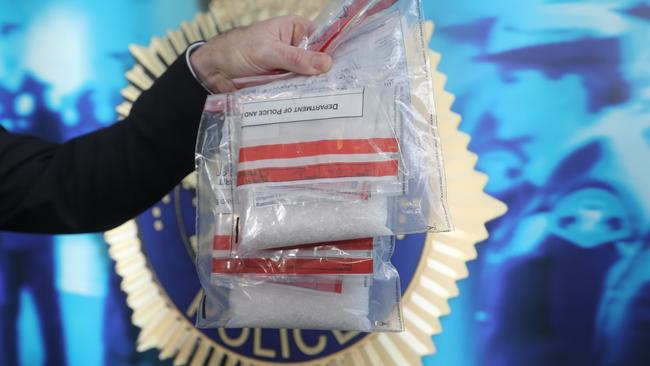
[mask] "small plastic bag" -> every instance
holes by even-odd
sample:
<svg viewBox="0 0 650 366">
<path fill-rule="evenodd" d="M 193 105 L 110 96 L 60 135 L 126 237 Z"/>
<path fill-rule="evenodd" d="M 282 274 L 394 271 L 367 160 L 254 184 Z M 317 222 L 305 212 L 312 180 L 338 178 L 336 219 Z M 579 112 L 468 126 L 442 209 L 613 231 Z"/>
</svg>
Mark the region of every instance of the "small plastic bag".
<svg viewBox="0 0 650 366">
<path fill-rule="evenodd" d="M 391 238 L 366 239 L 287 248 L 271 251 L 258 252 L 255 256 L 239 256 L 228 247 L 230 241 L 217 235 L 214 242 L 215 250 L 210 253 L 199 252 L 199 262 L 207 257 L 221 264 L 211 267 L 199 266 L 199 275 L 205 289 L 196 326 L 236 328 L 245 327 L 372 331 L 403 331 L 400 302 L 399 275 L 390 262 L 394 243 Z M 308 266 L 296 266 L 297 261 L 309 262 Z"/>
<path fill-rule="evenodd" d="M 198 198 L 198 231 L 200 240 L 210 242 L 210 235 L 202 235 L 217 230 L 228 232 L 238 250 L 243 252 L 292 245 L 391 235 L 392 231 L 388 226 L 388 199 L 384 196 L 370 196 L 369 192 L 359 192 L 351 182 L 343 186 L 335 184 L 328 186 L 317 184 L 302 190 L 298 187 L 275 187 L 273 191 L 266 189 L 235 188 L 234 167 L 238 151 L 231 137 L 237 126 L 230 123 L 225 110 L 229 99 L 225 96 L 210 97 L 204 116 L 201 133 L 203 139 L 199 141 L 200 154 L 197 160 L 199 167 Z M 222 227 L 216 230 L 215 225 L 219 222 Z"/>
<path fill-rule="evenodd" d="M 257 285 L 241 284 L 231 291 L 228 304 L 231 310 L 228 321 L 222 327 L 236 327 L 286 328 L 332 330 L 345 330 L 367 332 L 376 332 L 403 331 L 403 325 L 400 321 L 398 292 L 399 282 L 394 271 L 391 276 L 384 278 L 376 278 L 370 283 L 364 278 L 343 278 L 340 292 L 324 291 L 277 283 Z"/>
</svg>

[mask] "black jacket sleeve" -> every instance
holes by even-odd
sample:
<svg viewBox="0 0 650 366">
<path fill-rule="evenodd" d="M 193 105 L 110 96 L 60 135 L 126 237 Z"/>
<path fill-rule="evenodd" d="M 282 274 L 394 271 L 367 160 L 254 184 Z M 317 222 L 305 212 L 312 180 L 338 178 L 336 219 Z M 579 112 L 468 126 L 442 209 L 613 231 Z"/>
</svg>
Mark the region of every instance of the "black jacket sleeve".
<svg viewBox="0 0 650 366">
<path fill-rule="evenodd" d="M 193 77 L 183 57 L 179 57 L 148 91 L 144 92 L 134 104 L 129 117 L 109 127 L 60 144 L 51 143 L 28 136 L 12 134 L 0 127 L 0 230 L 45 233 L 74 233 L 103 231 L 116 226 L 137 215 L 155 203 L 194 169 L 194 149 L 199 122 L 207 93 Z"/>
</svg>

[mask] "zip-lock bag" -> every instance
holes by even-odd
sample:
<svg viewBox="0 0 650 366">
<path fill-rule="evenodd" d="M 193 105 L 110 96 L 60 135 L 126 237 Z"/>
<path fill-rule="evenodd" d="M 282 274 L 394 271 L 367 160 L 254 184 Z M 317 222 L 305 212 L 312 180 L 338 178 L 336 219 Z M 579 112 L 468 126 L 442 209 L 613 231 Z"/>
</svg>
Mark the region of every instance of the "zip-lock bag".
<svg viewBox="0 0 650 366">
<path fill-rule="evenodd" d="M 373 14 L 355 27 L 347 29 L 334 51 L 334 67 L 328 74 L 314 77 L 294 76 L 227 95 L 211 96 L 207 101 L 197 149 L 197 165 L 199 173 L 199 207 L 199 231 L 213 227 L 215 213 L 232 215 L 232 228 L 239 250 L 246 251 L 289 245 L 452 229 L 446 203 L 444 174 L 435 119 L 430 71 L 423 37 L 420 2 L 413 0 L 404 0 Z"/>
<path fill-rule="evenodd" d="M 231 94 L 210 96 L 206 103 L 197 144 L 198 200 L 197 209 L 198 273 L 205 292 L 197 317 L 198 327 L 240 327 L 330 329 L 362 331 L 399 331 L 403 329 L 400 307 L 399 275 L 390 262 L 395 235 L 452 229 L 447 209 L 444 173 L 437 130 L 430 69 L 423 29 L 423 15 L 420 0 L 335 0 L 318 19 L 310 37 L 301 46 L 331 53 L 335 62 L 330 73 L 311 77 L 284 74 L 252 81 L 251 86 Z"/>
<path fill-rule="evenodd" d="M 199 253 L 199 262 L 210 260 L 211 264 L 200 265 L 200 277 L 206 286 L 197 321 L 198 327 L 246 327 L 353 330 L 358 331 L 401 331 L 403 327 L 400 304 L 401 296 L 398 273 L 389 261 L 395 244 L 391 238 L 371 238 L 261 251 L 254 254 L 239 256 L 229 248 L 230 242 L 223 234 L 214 238 L 212 253 Z"/>
</svg>

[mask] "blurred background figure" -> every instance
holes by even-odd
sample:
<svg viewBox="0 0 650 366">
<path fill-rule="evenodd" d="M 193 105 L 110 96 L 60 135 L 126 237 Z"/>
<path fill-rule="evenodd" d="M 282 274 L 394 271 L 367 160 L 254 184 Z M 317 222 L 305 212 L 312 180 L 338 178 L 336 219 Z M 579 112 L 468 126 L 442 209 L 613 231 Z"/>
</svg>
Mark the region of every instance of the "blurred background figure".
<svg viewBox="0 0 650 366">
<path fill-rule="evenodd" d="M 37 236 L 4 234 L 0 238 L 0 365 L 18 365 L 19 315 L 21 308 L 25 309 L 25 299 L 30 298 L 37 315 L 36 319 L 39 325 L 39 330 L 43 337 L 44 364 L 60 365 L 65 363 L 65 354 L 60 306 L 54 280 L 54 273 L 53 242 L 51 238 Z"/>
<path fill-rule="evenodd" d="M 4 233 L 0 233 L 0 365 L 18 365 L 18 359 L 20 334 L 19 313 L 28 306 L 24 303 L 28 300 L 36 316 L 37 329 L 42 336 L 43 352 L 43 361 L 47 364 L 65 364 L 65 358 L 60 304 L 55 282 L 54 240 L 50 236 Z M 0 101 L 9 108 L 0 109 L 0 123 L 29 134 L 54 140 L 61 140 L 62 123 L 57 115 L 45 108 L 45 99 L 46 85 L 31 76 L 26 76 L 18 89 L 14 91 L 0 86 Z M 22 26 L 12 23 L 4 23 L 1 33 L 5 40 L 11 38 L 23 31 Z"/>
<path fill-rule="evenodd" d="M 428 360 L 431 365 L 643 365 L 650 364 L 648 281 L 650 274 L 648 247 L 650 200 L 650 170 L 646 168 L 650 152 L 650 57 L 645 43 L 650 32 L 650 3 L 643 1 L 608 2 L 604 1 L 556 2 L 539 0 L 510 3 L 500 1 L 470 9 L 467 2 L 443 5 L 430 13 L 438 23 L 432 47 L 443 51 L 442 70 L 450 75 L 449 89 L 457 95 L 456 109 L 464 116 L 463 128 L 474 136 L 470 147 L 480 155 L 479 168 L 491 175 L 487 190 L 510 205 L 507 215 L 489 225 L 491 238 L 479 246 L 480 259 L 469 267 L 472 277 L 461 286 L 462 297 L 451 305 L 456 313 L 442 322 L 446 332 L 436 339 L 440 356 Z M 472 352 L 453 350 L 468 339 L 477 339 L 471 343 Z"/>
</svg>

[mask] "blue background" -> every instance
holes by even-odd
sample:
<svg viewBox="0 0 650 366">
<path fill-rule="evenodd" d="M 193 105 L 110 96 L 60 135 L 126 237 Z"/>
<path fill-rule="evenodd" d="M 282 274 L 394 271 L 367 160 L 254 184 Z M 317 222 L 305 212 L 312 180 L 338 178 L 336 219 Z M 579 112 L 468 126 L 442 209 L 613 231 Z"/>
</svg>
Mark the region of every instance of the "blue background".
<svg viewBox="0 0 650 366">
<path fill-rule="evenodd" d="M 510 205 L 509 214 L 490 224 L 492 238 L 479 246 L 480 258 L 470 265 L 471 278 L 461 283 L 461 297 L 452 300 L 453 314 L 443 320 L 444 334 L 434 337 L 439 353 L 425 360 L 426 365 L 650 365 L 650 253 L 648 239 L 650 198 L 650 3 L 642 1 L 516 1 L 425 0 L 426 14 L 437 23 L 432 47 L 444 55 L 439 68 L 449 76 L 447 88 L 458 97 L 453 108 L 463 116 L 462 129 L 473 135 L 471 149 L 480 154 L 479 169 L 491 175 L 487 191 Z M 0 1 L 0 124 L 15 132 L 30 133 L 61 141 L 109 124 L 115 119 L 114 106 L 120 102 L 119 90 L 125 85 L 124 72 L 133 65 L 127 49 L 129 43 L 148 44 L 149 38 L 194 17 L 200 2 L 161 0 L 72 1 L 38 0 L 16 2 Z M 73 365 L 155 364 L 156 354 L 135 355 L 132 344 L 133 332 L 104 243 L 99 235 L 46 237 L 3 233 L 0 237 L 0 354 L 6 356 L 15 347 L 23 365 L 63 362 Z"/>
</svg>

